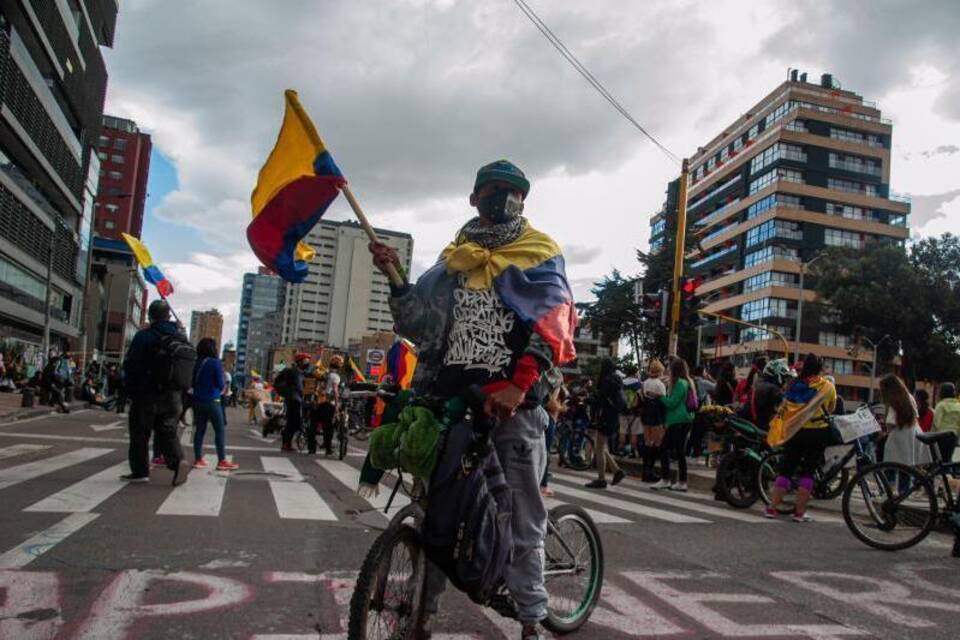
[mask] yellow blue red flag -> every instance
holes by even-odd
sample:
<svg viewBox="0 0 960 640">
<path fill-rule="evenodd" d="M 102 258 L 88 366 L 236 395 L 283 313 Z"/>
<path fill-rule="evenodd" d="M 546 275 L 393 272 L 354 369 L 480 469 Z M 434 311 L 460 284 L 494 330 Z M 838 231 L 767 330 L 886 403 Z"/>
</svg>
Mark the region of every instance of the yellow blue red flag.
<svg viewBox="0 0 960 640">
<path fill-rule="evenodd" d="M 286 89 L 284 118 L 276 144 L 259 173 L 257 184 L 251 196 L 253 219 L 247 229 L 247 235 L 251 248 L 263 264 L 289 282 L 302 282 L 307 274 L 307 264 L 316 253 L 303 239 L 321 218 L 346 181 L 300 103 L 295 91 Z"/>
<path fill-rule="evenodd" d="M 161 297 L 165 298 L 171 295 L 174 291 L 173 286 L 160 270 L 154 263 L 151 254 L 143 243 L 138 239 L 128 234 L 121 232 L 121 236 L 133 253 L 139 265 L 143 270 L 145 279 L 155 286 Z"/>
</svg>

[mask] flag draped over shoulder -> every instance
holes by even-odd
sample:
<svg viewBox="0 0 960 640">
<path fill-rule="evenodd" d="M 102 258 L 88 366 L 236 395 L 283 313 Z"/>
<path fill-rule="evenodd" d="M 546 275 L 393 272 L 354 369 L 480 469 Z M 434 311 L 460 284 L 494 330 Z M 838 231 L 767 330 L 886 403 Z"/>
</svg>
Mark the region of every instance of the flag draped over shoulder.
<svg viewBox="0 0 960 640">
<path fill-rule="evenodd" d="M 301 106 L 295 91 L 288 89 L 285 93 L 285 114 L 277 142 L 259 174 L 257 184 L 251 196 L 253 219 L 247 229 L 247 237 L 253 251 L 262 263 L 290 283 L 302 282 L 307 276 L 307 264 L 315 255 L 314 250 L 302 240 L 320 219 L 346 182 L 309 118 Z"/>
<path fill-rule="evenodd" d="M 441 255 L 449 273 L 463 273 L 467 287 L 473 289 L 495 289 L 506 307 L 514 311 L 518 318 L 543 339 L 553 352 L 554 364 L 560 366 L 573 360 L 576 356 L 573 342 L 577 319 L 572 293 L 565 274 L 565 262 L 559 247 L 549 236 L 533 228 L 528 224 L 516 240 L 500 247 L 488 249 L 469 241 L 450 244 Z"/>
<path fill-rule="evenodd" d="M 121 236 L 131 250 L 140 267 L 143 269 L 144 277 L 147 281 L 155 286 L 160 296 L 163 298 L 170 296 L 174 291 L 172 284 L 167 279 L 158 267 L 154 264 L 152 256 L 144 244 L 138 239 L 128 234 L 121 232 Z"/>
</svg>

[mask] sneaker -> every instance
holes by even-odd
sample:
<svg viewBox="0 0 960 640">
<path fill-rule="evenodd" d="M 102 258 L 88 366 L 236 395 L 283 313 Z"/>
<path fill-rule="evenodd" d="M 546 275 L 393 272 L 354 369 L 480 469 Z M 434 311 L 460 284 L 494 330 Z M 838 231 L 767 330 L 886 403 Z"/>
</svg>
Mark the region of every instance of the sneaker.
<svg viewBox="0 0 960 640">
<path fill-rule="evenodd" d="M 156 456 L 151 460 L 151 464 L 154 466 L 165 466 L 165 458 L 162 456 Z"/>
<path fill-rule="evenodd" d="M 688 492 L 688 487 L 686 482 L 678 482 L 669 486 L 669 490 L 677 492 Z"/>
<path fill-rule="evenodd" d="M 149 476 L 137 476 L 133 474 L 125 474 L 120 477 L 120 479 L 131 483 L 149 483 Z"/>
<path fill-rule="evenodd" d="M 230 471 L 235 470 L 239 468 L 239 464 L 226 460 L 222 460 L 218 462 L 216 469 L 218 471 Z"/>
<path fill-rule="evenodd" d="M 662 479 L 657 482 L 649 487 L 654 490 L 663 490 L 671 488 L 671 483 L 664 479 Z"/>
<path fill-rule="evenodd" d="M 807 513 L 803 513 L 799 514 L 795 512 L 794 513 L 791 519 L 795 522 L 799 523 L 812 522 L 813 518 Z"/>
<path fill-rule="evenodd" d="M 779 512 L 774 508 L 769 506 L 764 509 L 763 514 L 765 518 L 770 519 L 777 519 L 779 516 Z"/>
<path fill-rule="evenodd" d="M 209 465 L 208 464 L 205 459 L 206 458 L 198 458 L 193 464 L 193 468 L 199 469 L 200 468 L 205 468 Z"/>
<path fill-rule="evenodd" d="M 595 479 L 596 480 L 586 483 L 585 487 L 592 489 L 607 489 L 607 482 L 604 480 Z"/>
<path fill-rule="evenodd" d="M 614 474 L 612 481 L 612 485 L 616 486 L 624 479 L 626 475 L 624 471 L 619 468 Z"/>
<path fill-rule="evenodd" d="M 187 478 L 193 466 L 185 459 L 181 459 L 176 470 L 174 471 L 174 475 L 172 481 L 172 486 L 176 487 L 184 484 L 187 480 Z"/>
</svg>

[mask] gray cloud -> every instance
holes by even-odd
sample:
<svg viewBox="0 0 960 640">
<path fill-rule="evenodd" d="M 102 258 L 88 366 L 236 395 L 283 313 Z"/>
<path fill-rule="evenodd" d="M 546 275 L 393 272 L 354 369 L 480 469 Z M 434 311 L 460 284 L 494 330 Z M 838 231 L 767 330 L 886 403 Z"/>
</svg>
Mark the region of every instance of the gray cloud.
<svg viewBox="0 0 960 640">
<path fill-rule="evenodd" d="M 589 264 L 602 253 L 602 248 L 575 244 L 568 244 L 563 247 L 563 252 L 566 263 L 571 265 L 582 264 Z"/>
<path fill-rule="evenodd" d="M 940 218 L 945 217 L 946 213 L 942 211 L 943 205 L 960 196 L 960 189 L 956 189 L 948 192 L 930 195 L 911 195 L 911 226 L 916 229 L 923 227 L 933 220 Z"/>
</svg>

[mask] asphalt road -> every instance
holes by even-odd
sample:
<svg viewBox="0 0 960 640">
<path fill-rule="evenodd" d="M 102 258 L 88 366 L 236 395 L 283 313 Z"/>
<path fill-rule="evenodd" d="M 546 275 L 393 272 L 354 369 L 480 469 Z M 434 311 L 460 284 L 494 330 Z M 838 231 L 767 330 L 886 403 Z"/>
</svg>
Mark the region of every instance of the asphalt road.
<svg viewBox="0 0 960 640">
<path fill-rule="evenodd" d="M 344 462 L 279 452 L 279 443 L 264 440 L 245 423 L 245 413 L 231 409 L 227 451 L 241 467 L 233 473 L 194 472 L 186 486 L 173 490 L 170 471 L 155 468 L 149 484 L 125 486 L 117 477 L 126 471 L 126 422 L 97 409 L 0 425 L 0 639 L 229 638 L 284 640 L 344 638 L 346 607 L 363 555 L 387 519 L 353 492 L 363 455 L 355 450 Z M 584 490 L 582 475 L 567 473 L 555 476 L 556 499 L 590 508 L 601 527 L 606 558 L 603 598 L 590 623 L 572 638 L 840 638 L 957 638 L 960 609 L 960 561 L 949 558 L 950 539 L 938 534 L 917 548 L 892 554 L 869 550 L 851 536 L 831 504 L 815 512 L 816 522 L 803 524 L 763 520 L 758 511 L 733 511 L 704 493 L 660 495 L 629 478 L 615 493 Z M 434 637 L 447 639 L 519 638 L 518 626 L 447 592 Z"/>
</svg>

